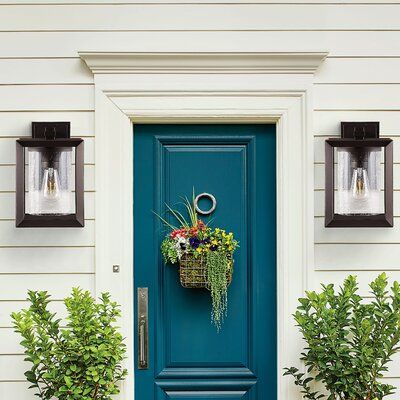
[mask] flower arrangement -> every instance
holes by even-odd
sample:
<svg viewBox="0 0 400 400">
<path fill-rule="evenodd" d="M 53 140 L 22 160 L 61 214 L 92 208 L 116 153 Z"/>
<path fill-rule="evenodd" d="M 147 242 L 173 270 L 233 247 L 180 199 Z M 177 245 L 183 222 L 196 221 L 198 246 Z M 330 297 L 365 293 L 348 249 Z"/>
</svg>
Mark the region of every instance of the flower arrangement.
<svg viewBox="0 0 400 400">
<path fill-rule="evenodd" d="M 227 233 L 223 228 L 212 228 L 199 219 L 194 206 L 194 194 L 192 203 L 185 197 L 184 205 L 189 215 L 189 221 L 178 211 L 173 209 L 167 205 L 167 209 L 178 222 L 180 226 L 175 226 L 160 216 L 158 216 L 171 231 L 161 243 L 161 252 L 166 263 L 180 265 L 180 278 L 182 286 L 192 288 L 200 288 L 204 287 L 210 290 L 212 301 L 211 319 L 219 332 L 224 317 L 227 313 L 227 288 L 231 281 L 233 272 L 233 254 L 239 243 L 234 238 L 232 232 Z"/>
</svg>

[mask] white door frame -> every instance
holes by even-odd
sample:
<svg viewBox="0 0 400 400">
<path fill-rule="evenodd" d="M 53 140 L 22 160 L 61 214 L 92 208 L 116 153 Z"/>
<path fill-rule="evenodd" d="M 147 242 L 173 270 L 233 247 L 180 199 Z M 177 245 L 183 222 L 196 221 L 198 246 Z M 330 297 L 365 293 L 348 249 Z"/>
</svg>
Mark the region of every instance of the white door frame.
<svg viewBox="0 0 400 400">
<path fill-rule="evenodd" d="M 122 306 L 123 312 L 121 327 L 127 339 L 129 375 L 122 387 L 121 399 L 132 400 L 134 391 L 133 356 L 133 173 L 133 123 L 276 123 L 277 135 L 277 240 L 278 340 L 277 344 L 278 364 L 278 400 L 298 399 L 298 393 L 289 379 L 282 377 L 282 367 L 297 365 L 301 343 L 291 316 L 296 307 L 297 301 L 307 287 L 307 268 L 313 268 L 313 157 L 312 104 L 313 74 L 327 54 L 322 53 L 109 53 L 87 52 L 80 54 L 95 75 L 95 116 L 96 250 L 96 293 L 109 290 Z M 120 265 L 120 273 L 113 273 L 114 264 Z"/>
</svg>

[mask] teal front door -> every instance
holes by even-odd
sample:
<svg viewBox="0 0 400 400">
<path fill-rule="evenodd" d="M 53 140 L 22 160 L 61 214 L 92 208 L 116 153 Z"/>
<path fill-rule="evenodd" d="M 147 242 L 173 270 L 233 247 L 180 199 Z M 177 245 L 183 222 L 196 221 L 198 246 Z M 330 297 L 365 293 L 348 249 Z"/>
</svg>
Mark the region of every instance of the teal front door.
<svg viewBox="0 0 400 400">
<path fill-rule="evenodd" d="M 148 369 L 139 369 L 138 328 L 137 323 L 137 304 L 135 304 L 135 400 L 191 399 L 260 400 L 275 400 L 277 395 L 276 317 L 276 155 L 275 125 L 248 124 L 232 125 L 150 125 L 134 125 L 134 298 L 136 303 L 138 288 L 148 288 L 148 329 L 144 333 L 148 334 Z M 233 232 L 241 246 L 235 253 L 234 274 L 228 293 L 228 313 L 219 334 L 210 319 L 211 302 L 209 292 L 204 289 L 190 289 L 180 286 L 178 266 L 164 265 L 159 248 L 166 231 L 152 211 L 162 214 L 166 212 L 165 203 L 179 208 L 182 195 L 191 198 L 193 187 L 197 193 L 207 192 L 215 197 L 217 204 L 215 211 L 203 220 L 212 219 L 212 224 Z"/>
</svg>

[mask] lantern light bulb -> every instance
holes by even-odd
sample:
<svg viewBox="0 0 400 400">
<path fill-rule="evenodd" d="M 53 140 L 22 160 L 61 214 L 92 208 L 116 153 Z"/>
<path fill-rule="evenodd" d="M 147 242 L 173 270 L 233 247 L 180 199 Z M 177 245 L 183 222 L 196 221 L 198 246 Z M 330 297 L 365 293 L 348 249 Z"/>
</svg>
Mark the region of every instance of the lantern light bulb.
<svg viewBox="0 0 400 400">
<path fill-rule="evenodd" d="M 48 199 L 56 199 L 59 197 L 60 191 L 60 183 L 57 169 L 55 169 L 51 167 L 45 169 L 44 173 L 42 191 L 43 189 L 43 196 Z"/>
<path fill-rule="evenodd" d="M 368 176 L 366 168 L 358 167 L 353 170 L 352 180 L 351 185 L 351 190 L 352 194 L 355 199 L 361 199 L 369 197 L 370 188 Z"/>
</svg>

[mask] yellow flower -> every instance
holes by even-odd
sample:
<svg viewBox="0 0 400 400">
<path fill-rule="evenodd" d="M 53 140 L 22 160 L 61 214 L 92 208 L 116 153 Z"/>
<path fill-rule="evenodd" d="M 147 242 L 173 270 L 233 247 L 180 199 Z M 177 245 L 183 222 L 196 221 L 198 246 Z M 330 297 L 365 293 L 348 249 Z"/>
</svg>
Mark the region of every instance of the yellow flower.
<svg viewBox="0 0 400 400">
<path fill-rule="evenodd" d="M 199 253 L 201 253 L 202 252 L 202 248 L 199 247 L 195 250 Z"/>
<path fill-rule="evenodd" d="M 212 244 L 215 245 L 219 244 L 218 243 L 218 242 L 215 238 L 213 241 L 212 239 Z"/>
</svg>

